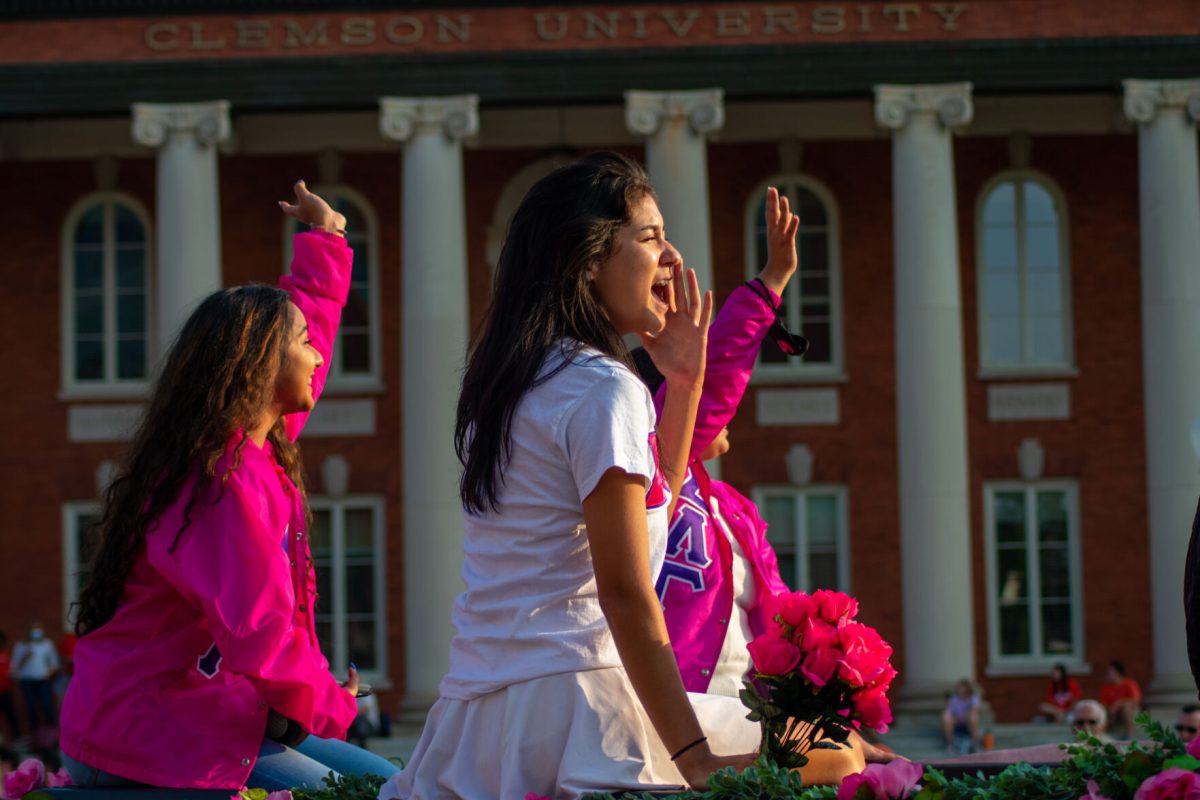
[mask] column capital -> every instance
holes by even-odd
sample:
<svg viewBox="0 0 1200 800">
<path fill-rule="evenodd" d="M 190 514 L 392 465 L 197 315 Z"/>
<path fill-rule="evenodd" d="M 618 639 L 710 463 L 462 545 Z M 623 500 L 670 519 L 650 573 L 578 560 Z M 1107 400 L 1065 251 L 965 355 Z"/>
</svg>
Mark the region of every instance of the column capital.
<svg viewBox="0 0 1200 800">
<path fill-rule="evenodd" d="M 1145 124 L 1152 122 L 1161 110 L 1169 108 L 1180 108 L 1195 122 L 1200 122 L 1200 79 L 1184 80 L 1165 80 L 1159 81 L 1130 79 L 1123 81 L 1124 93 L 1123 105 L 1125 116 L 1132 121 Z"/>
<path fill-rule="evenodd" d="M 915 113 L 935 114 L 944 127 L 951 129 L 969 124 L 973 117 L 972 84 L 968 82 L 922 85 L 891 85 L 883 84 L 875 86 L 875 118 L 878 125 L 885 128 L 897 130 L 906 126 Z"/>
<path fill-rule="evenodd" d="M 677 92 L 666 92 L 631 90 L 625 92 L 625 119 L 627 128 L 632 132 L 647 136 L 656 133 L 666 119 L 685 119 L 695 134 L 702 135 L 721 129 L 724 123 L 723 90 L 719 88 Z"/>
<path fill-rule="evenodd" d="M 385 138 L 406 143 L 417 133 L 440 133 L 449 139 L 458 141 L 476 135 L 479 129 L 478 95 L 460 95 L 444 97 L 379 97 L 380 117 L 380 131 Z"/>
<path fill-rule="evenodd" d="M 132 108 L 132 138 L 139 144 L 150 147 L 161 147 L 172 134 L 193 135 L 201 144 L 208 145 L 221 144 L 231 137 L 230 101 L 220 100 L 211 102 L 170 104 L 146 103 L 133 103 Z"/>
</svg>

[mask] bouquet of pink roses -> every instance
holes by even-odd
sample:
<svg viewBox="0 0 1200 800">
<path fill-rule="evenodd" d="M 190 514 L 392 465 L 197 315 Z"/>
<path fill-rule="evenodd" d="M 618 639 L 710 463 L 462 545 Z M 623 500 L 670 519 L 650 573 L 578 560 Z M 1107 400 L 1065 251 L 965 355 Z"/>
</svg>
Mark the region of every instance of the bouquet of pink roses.
<svg viewBox="0 0 1200 800">
<path fill-rule="evenodd" d="M 747 682 L 740 698 L 750 710 L 749 719 L 762 723 L 763 737 L 761 756 L 789 769 L 804 766 L 811 749 L 834 749 L 844 744 L 852 731 L 864 726 L 883 733 L 893 718 L 886 693 L 897 673 L 890 663 L 892 649 L 873 628 L 856 621 L 858 601 L 840 592 L 819 590 L 809 595 L 797 592 L 775 596 L 771 629 L 747 645 L 756 671 L 753 680 Z"/>
</svg>

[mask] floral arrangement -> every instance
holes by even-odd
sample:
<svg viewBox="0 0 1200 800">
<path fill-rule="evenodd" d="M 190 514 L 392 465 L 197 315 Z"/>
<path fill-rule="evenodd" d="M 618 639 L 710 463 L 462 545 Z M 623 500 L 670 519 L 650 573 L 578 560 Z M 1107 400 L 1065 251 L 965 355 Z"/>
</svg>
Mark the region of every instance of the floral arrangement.
<svg viewBox="0 0 1200 800">
<path fill-rule="evenodd" d="M 935 769 L 900 760 L 884 765 L 870 765 L 861 773 L 846 778 L 840 787 L 803 785 L 798 773 L 767 761 L 739 773 L 727 768 L 709 778 L 710 790 L 672 795 L 675 800 L 906 800 L 1200 800 L 1200 738 L 1185 746 L 1171 730 L 1143 715 L 1138 720 L 1148 740 L 1117 744 L 1103 742 L 1082 732 L 1074 743 L 1061 745 L 1068 757 L 1060 764 L 1046 767 L 1016 762 L 991 775 L 978 774 L 949 778 Z M 590 795 L 584 800 L 614 800 L 613 795 Z"/>
<path fill-rule="evenodd" d="M 761 722 L 764 736 L 759 758 L 789 769 L 804 766 L 812 749 L 834 749 L 845 743 L 851 731 L 864 726 L 883 733 L 892 719 L 887 692 L 897 673 L 889 661 L 893 650 L 874 629 L 856 620 L 858 605 L 856 599 L 837 591 L 819 590 L 810 594 L 796 592 L 779 595 L 773 600 L 771 629 L 748 644 L 755 674 L 741 693 L 742 702 L 750 709 L 749 719 Z"/>
<path fill-rule="evenodd" d="M 71 785 L 71 780 L 64 767 L 56 772 L 49 772 L 42 761 L 36 758 L 27 758 L 18 765 L 18 767 L 4 776 L 2 799 L 7 800 L 18 800 L 27 794 L 42 788 L 57 788 Z"/>
</svg>

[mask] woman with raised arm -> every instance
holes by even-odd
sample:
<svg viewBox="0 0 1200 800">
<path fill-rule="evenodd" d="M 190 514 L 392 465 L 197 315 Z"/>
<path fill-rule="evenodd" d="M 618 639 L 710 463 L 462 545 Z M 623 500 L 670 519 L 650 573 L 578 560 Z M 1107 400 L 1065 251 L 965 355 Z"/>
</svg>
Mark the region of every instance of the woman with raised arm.
<svg viewBox="0 0 1200 800">
<path fill-rule="evenodd" d="M 107 491 L 98 547 L 78 608 L 75 672 L 62 708 L 61 745 L 73 783 L 86 787 L 141 785 L 212 789 L 319 787 L 329 771 L 392 774 L 390 763 L 341 741 L 356 713 L 357 674 L 340 684 L 319 649 L 314 626 L 316 587 L 308 539 L 310 521 L 297 438 L 321 391 L 350 280 L 352 257 L 344 237 L 345 219 L 298 182 L 295 204 L 280 203 L 283 212 L 310 226 L 295 237 L 292 269 L 277 288 L 257 284 L 214 292 L 194 310 L 171 347 L 123 467 Z"/>
<path fill-rule="evenodd" d="M 459 402 L 456 444 L 465 468 L 460 488 L 465 512 L 465 590 L 455 603 L 450 668 L 409 765 L 381 792 L 381 798 L 523 798 L 528 793 L 569 799 L 596 790 L 700 787 L 721 766 L 748 767 L 760 734 L 737 699 L 703 707 L 700 720 L 681 682 L 652 580 L 663 560 L 667 520 L 686 465 L 703 368 L 711 295 L 701 299 L 694 273 L 684 274 L 681 255 L 668 241 L 653 190 L 639 165 L 614 153 L 598 153 L 554 171 L 531 189 L 514 215 L 499 261 L 492 303 L 470 354 Z M 666 377 L 667 395 L 657 430 L 651 396 L 632 371 L 622 335 L 637 334 Z"/>
</svg>

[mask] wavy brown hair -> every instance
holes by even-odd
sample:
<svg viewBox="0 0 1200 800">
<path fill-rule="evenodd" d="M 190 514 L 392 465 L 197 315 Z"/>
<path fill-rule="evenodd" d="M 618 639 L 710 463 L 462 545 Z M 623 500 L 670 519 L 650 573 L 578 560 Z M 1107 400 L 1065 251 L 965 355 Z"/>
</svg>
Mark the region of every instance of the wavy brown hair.
<svg viewBox="0 0 1200 800">
<path fill-rule="evenodd" d="M 238 467 L 248 436 L 238 443 L 229 468 L 218 478 L 214 472 L 231 436 L 255 422 L 273 398 L 275 378 L 282 363 L 292 323 L 288 292 L 269 286 L 253 285 L 219 291 L 206 298 L 186 321 L 165 360 L 148 407 L 118 474 L 106 491 L 104 514 L 93 530 L 98 539 L 88 581 L 77 604 L 76 631 L 81 636 L 106 624 L 115 614 L 133 564 L 145 548 L 146 537 L 167 507 L 176 501 L 188 480 L 196 476 L 185 508 L 183 526 L 173 534 L 172 550 L 188 527 L 197 504 L 216 502 L 230 473 Z M 282 417 L 266 435 L 280 464 L 304 497 L 301 460 L 297 446 L 286 437 Z"/>
<path fill-rule="evenodd" d="M 633 205 L 644 196 L 656 196 L 645 171 L 633 159 L 611 152 L 596 152 L 555 170 L 532 186 L 513 216 L 498 261 L 492 299 L 470 351 L 457 407 L 455 438 L 456 455 L 464 465 L 459 494 L 466 510 L 475 513 L 498 510 L 505 469 L 512 451 L 511 430 L 514 413 L 525 392 L 558 371 L 538 376 L 550 348 L 561 347 L 566 357 L 559 370 L 585 345 L 632 366 L 627 348 L 596 294 L 588 272 L 604 263 L 615 250 L 617 232 L 628 222 Z"/>
</svg>

